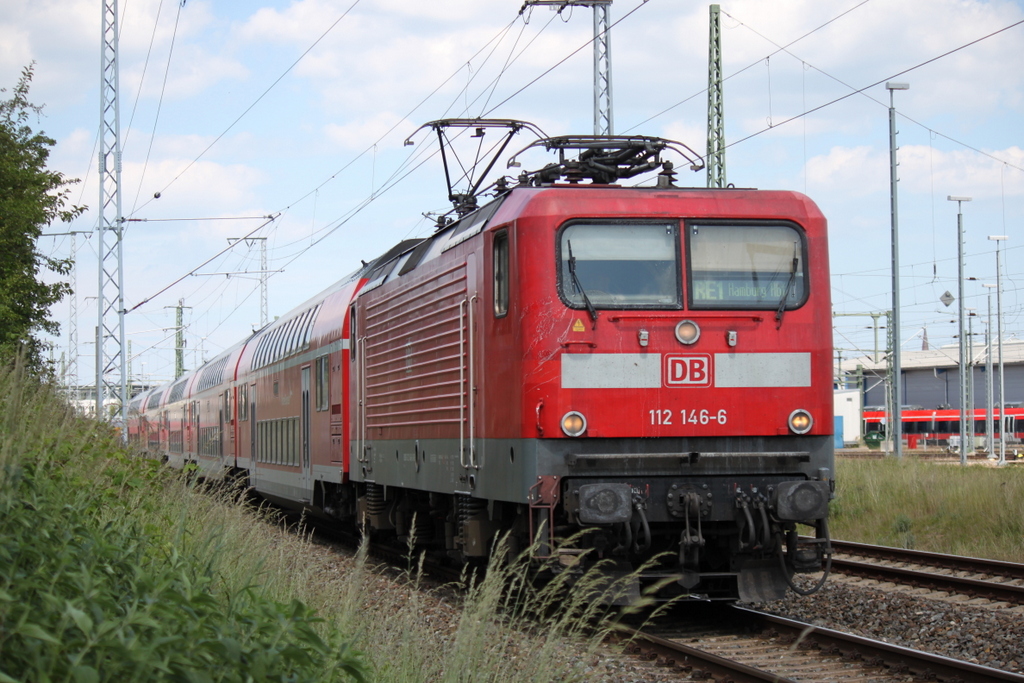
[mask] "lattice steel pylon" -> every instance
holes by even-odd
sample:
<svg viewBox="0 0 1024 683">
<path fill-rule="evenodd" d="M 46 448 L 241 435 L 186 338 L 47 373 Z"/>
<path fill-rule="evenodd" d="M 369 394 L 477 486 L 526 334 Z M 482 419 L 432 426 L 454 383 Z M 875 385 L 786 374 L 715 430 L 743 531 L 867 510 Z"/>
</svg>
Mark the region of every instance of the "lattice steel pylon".
<svg viewBox="0 0 1024 683">
<path fill-rule="evenodd" d="M 707 174 L 707 187 L 722 188 L 727 186 L 726 171 L 724 121 L 724 103 L 720 15 L 720 6 L 713 3 L 710 7 L 708 105 L 708 132 L 706 162 Z"/>
<path fill-rule="evenodd" d="M 594 37 L 594 135 L 613 135 L 613 126 L 610 27 L 610 10 L 611 0 L 588 0 L 593 7 Z"/>
<path fill-rule="evenodd" d="M 68 353 L 67 365 L 65 375 L 65 383 L 72 400 L 77 400 L 79 396 L 78 359 L 78 295 L 77 272 L 77 249 L 76 240 L 77 232 L 72 231 L 70 235 L 71 239 L 71 267 L 69 273 L 69 280 L 73 290 L 69 298 Z"/>
<path fill-rule="evenodd" d="M 588 6 L 593 8 L 594 50 L 593 54 L 594 72 L 594 135 L 612 135 L 614 129 L 611 67 L 610 22 L 610 6 L 613 0 L 526 0 L 520 12 L 531 6 L 550 6 L 561 12 L 565 7 Z"/>
<path fill-rule="evenodd" d="M 96 415 L 98 419 L 109 418 L 115 425 L 123 425 L 127 400 L 123 281 L 123 220 L 120 189 L 121 165 L 119 110 L 118 15 L 117 0 L 104 0 L 102 13 L 100 111 L 98 251 L 99 255 L 98 282 L 98 330 L 96 348 Z M 104 407 L 111 397 L 114 401 L 108 416 Z"/>
</svg>

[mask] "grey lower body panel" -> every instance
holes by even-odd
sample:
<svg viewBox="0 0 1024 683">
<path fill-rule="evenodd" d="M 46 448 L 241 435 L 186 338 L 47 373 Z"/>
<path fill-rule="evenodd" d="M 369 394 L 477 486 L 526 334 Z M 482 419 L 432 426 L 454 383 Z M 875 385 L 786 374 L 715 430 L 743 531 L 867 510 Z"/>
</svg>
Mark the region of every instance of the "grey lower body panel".
<svg viewBox="0 0 1024 683">
<path fill-rule="evenodd" d="M 467 493 L 475 497 L 528 504 L 531 491 L 540 477 L 592 479 L 624 479 L 639 482 L 652 479 L 744 477 L 761 478 L 832 478 L 834 473 L 832 437 L 767 436 L 763 437 L 631 439 L 476 439 L 472 453 L 466 443 L 461 454 L 459 440 L 377 440 L 364 442 L 361 455 L 352 444 L 351 480 L 442 493 Z"/>
</svg>

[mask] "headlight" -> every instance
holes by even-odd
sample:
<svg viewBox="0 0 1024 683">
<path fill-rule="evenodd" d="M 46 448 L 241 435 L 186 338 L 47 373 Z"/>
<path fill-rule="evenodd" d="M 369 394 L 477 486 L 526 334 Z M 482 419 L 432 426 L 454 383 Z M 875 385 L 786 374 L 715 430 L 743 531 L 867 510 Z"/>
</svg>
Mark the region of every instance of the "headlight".
<svg viewBox="0 0 1024 683">
<path fill-rule="evenodd" d="M 699 338 L 700 334 L 700 327 L 694 322 L 689 320 L 685 320 L 678 323 L 675 329 L 675 335 L 678 341 L 683 344 L 688 345 L 694 344 Z"/>
<path fill-rule="evenodd" d="M 563 416 L 561 423 L 562 430 L 568 436 L 573 437 L 577 437 L 584 433 L 587 425 L 585 417 L 580 412 L 572 411 Z"/>
<path fill-rule="evenodd" d="M 810 413 L 803 409 L 797 409 L 790 414 L 788 421 L 790 430 L 797 434 L 805 434 L 810 431 L 813 426 L 813 419 Z"/>
</svg>

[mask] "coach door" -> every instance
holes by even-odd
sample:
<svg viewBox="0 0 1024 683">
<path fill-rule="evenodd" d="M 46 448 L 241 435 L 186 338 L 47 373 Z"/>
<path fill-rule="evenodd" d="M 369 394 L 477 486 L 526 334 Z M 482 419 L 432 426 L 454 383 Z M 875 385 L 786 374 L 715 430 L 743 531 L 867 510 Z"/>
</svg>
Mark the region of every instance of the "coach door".
<svg viewBox="0 0 1024 683">
<path fill-rule="evenodd" d="M 311 469 L 310 456 L 310 401 L 311 397 L 310 386 L 310 365 L 301 368 L 301 435 L 302 489 L 304 494 L 307 498 L 311 487 L 310 480 Z"/>
<path fill-rule="evenodd" d="M 227 392 L 225 392 L 221 399 L 218 411 L 218 436 L 217 455 L 219 455 L 221 465 L 226 454 L 226 442 L 227 444 L 225 425 L 226 412 Z"/>
<path fill-rule="evenodd" d="M 250 461 L 249 465 L 250 479 L 250 485 L 255 486 L 257 482 L 257 466 L 259 451 L 257 423 L 257 383 L 251 383 L 249 389 L 248 395 L 249 405 L 250 445 Z"/>
<path fill-rule="evenodd" d="M 227 460 L 229 466 L 234 466 L 235 454 L 235 421 L 233 395 L 235 390 L 232 386 L 224 391 L 223 410 L 224 410 L 222 434 L 223 446 L 222 454 Z"/>
</svg>

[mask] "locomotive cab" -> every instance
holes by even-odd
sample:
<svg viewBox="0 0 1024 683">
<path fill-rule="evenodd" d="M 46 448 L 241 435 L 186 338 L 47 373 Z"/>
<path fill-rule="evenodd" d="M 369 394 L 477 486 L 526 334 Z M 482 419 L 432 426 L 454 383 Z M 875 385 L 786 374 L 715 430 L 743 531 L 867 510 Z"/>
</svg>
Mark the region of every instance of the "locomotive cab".
<svg viewBox="0 0 1024 683">
<path fill-rule="evenodd" d="M 674 591 L 695 596 L 763 600 L 781 597 L 794 572 L 817 572 L 828 550 L 826 518 L 832 490 L 832 427 L 829 309 L 824 220 L 808 200 L 791 192 L 552 187 L 539 192 L 517 220 L 521 272 L 530 273 L 520 281 L 524 392 L 521 424 L 534 428 L 538 480 L 550 483 L 531 488 L 532 527 L 579 529 L 582 533 L 573 545 L 551 553 L 576 567 L 581 547 L 592 558 L 624 561 L 655 581 L 678 575 Z M 798 525 L 810 526 L 810 541 L 797 534 Z"/>
</svg>

